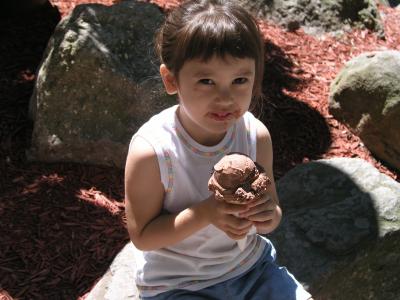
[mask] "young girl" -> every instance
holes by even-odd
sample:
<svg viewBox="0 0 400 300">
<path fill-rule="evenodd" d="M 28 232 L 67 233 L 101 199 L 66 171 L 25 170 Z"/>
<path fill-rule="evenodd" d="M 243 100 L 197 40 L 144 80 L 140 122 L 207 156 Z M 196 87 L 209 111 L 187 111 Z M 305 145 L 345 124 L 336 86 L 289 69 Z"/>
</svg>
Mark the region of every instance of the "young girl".
<svg viewBox="0 0 400 300">
<path fill-rule="evenodd" d="M 208 0 L 202 1 L 188 1 L 170 13 L 157 37 L 157 48 L 161 61 L 160 72 L 167 94 L 177 94 L 179 104 L 169 108 L 156 115 L 140 128 L 132 139 L 126 165 L 125 181 L 126 191 L 126 215 L 130 237 L 135 246 L 137 270 L 136 283 L 142 299 L 265 299 L 274 300 L 307 299 L 311 297 L 286 269 L 275 264 L 275 249 L 269 240 L 257 234 L 247 236 L 245 250 L 240 250 L 236 241 L 245 237 L 254 224 L 259 234 L 269 234 L 279 225 L 282 215 L 273 179 L 272 162 L 272 145 L 268 129 L 248 111 L 251 104 L 260 98 L 264 59 L 263 44 L 256 21 L 244 10 L 230 1 Z M 214 165 L 228 152 L 243 152 L 264 167 L 272 181 L 268 196 L 245 205 L 226 204 L 215 200 L 207 185 Z"/>
</svg>

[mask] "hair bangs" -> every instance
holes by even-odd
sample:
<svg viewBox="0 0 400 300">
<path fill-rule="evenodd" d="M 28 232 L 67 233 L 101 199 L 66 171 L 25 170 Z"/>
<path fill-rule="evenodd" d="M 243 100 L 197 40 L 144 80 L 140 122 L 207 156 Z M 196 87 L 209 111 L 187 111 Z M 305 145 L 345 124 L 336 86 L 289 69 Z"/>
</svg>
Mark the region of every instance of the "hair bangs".
<svg viewBox="0 0 400 300">
<path fill-rule="evenodd" d="M 257 54 L 258 45 L 254 44 L 254 40 L 250 31 L 245 28 L 236 18 L 221 14 L 213 14 L 199 16 L 190 22 L 186 28 L 182 28 L 182 43 L 175 55 L 181 58 L 182 63 L 187 60 L 198 59 L 205 61 L 209 60 L 215 55 L 218 57 L 224 58 L 228 55 L 238 58 L 243 58 L 247 57 L 255 59 L 259 56 Z M 179 71 L 181 66 L 177 67 Z"/>
</svg>

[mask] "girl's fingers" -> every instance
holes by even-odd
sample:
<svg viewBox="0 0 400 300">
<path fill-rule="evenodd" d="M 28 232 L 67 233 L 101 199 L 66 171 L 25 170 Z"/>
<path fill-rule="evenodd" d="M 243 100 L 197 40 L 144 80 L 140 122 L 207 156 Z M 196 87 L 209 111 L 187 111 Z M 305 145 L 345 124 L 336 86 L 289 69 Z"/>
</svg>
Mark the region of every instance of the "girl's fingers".
<svg viewBox="0 0 400 300">
<path fill-rule="evenodd" d="M 230 233 L 228 234 L 236 236 L 237 239 L 243 238 L 243 237 L 247 236 L 247 235 L 249 231 L 250 230 L 240 230 L 242 231 L 235 230 L 231 229 L 233 230 L 228 230 L 227 233 Z"/>
<path fill-rule="evenodd" d="M 223 213 L 228 214 L 237 214 L 245 212 L 248 209 L 246 205 L 235 204 L 227 203 L 223 203 L 221 208 Z"/>
<path fill-rule="evenodd" d="M 271 211 L 274 209 L 271 204 L 271 202 L 265 202 L 267 203 L 258 204 L 260 205 L 250 208 L 249 210 L 239 214 L 239 217 L 246 218 L 247 218 L 253 215 L 261 213 L 267 211 Z"/>
<path fill-rule="evenodd" d="M 254 227 L 255 225 L 257 229 L 263 231 L 269 231 L 271 230 L 267 230 L 270 228 L 272 224 L 272 220 L 267 220 L 269 221 L 259 222 L 254 222 Z"/>
<path fill-rule="evenodd" d="M 247 235 L 247 233 L 245 234 L 238 235 L 234 233 L 230 232 L 226 232 L 226 233 L 231 239 L 238 240 L 245 238 Z"/>
<path fill-rule="evenodd" d="M 242 229 L 241 229 L 230 227 L 229 226 L 225 232 L 230 236 L 235 236 L 234 239 L 240 239 L 246 236 L 247 236 L 248 233 L 250 229 L 253 225 L 253 223 L 250 223 L 250 226 L 248 226 Z"/>
<path fill-rule="evenodd" d="M 268 195 L 264 195 L 263 197 L 256 199 L 248 203 L 247 206 L 249 208 L 255 207 L 261 204 L 266 203 L 271 200 L 271 197 Z"/>
<path fill-rule="evenodd" d="M 251 227 L 252 223 L 251 221 L 247 219 L 241 218 L 231 215 L 229 215 L 226 220 L 226 223 L 227 227 L 232 228 L 236 230 L 240 230 L 244 229 L 249 228 Z"/>
<path fill-rule="evenodd" d="M 274 211 L 272 210 L 266 210 L 268 211 L 264 211 L 251 215 L 252 216 L 248 216 L 248 220 L 252 221 L 253 222 L 265 222 L 269 220 L 273 219 L 273 217 Z"/>
</svg>

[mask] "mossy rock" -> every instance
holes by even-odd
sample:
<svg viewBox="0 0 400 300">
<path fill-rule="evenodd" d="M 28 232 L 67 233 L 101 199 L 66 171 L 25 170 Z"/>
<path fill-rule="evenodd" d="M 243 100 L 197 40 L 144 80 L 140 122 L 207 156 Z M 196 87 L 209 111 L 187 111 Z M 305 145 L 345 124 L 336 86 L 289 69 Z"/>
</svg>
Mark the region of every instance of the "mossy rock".
<svg viewBox="0 0 400 300">
<path fill-rule="evenodd" d="M 317 35 L 327 32 L 334 32 L 348 30 L 352 27 L 365 28 L 376 32 L 381 36 L 385 35 L 375 0 L 258 0 L 254 1 L 242 0 L 238 0 L 242 5 L 252 11 L 254 15 L 260 18 L 266 19 L 282 25 L 290 30 L 294 30 L 302 26 L 306 32 Z"/>
<path fill-rule="evenodd" d="M 400 51 L 389 50 L 361 54 L 347 62 L 331 84 L 329 100 L 329 110 L 337 119 L 350 127 L 352 131 L 360 137 L 367 148 L 378 158 L 395 168 L 400 170 L 400 55 Z"/>
<path fill-rule="evenodd" d="M 133 1 L 125 1 L 119 4 L 108 6 L 97 4 L 79 5 L 65 18 L 60 22 L 50 40 L 38 73 L 35 89 L 30 104 L 30 112 L 34 122 L 32 145 L 28 155 L 29 159 L 50 162 L 73 162 L 123 167 L 130 139 L 137 129 L 154 114 L 175 103 L 175 99 L 167 95 L 164 91 L 158 68 L 159 64 L 154 54 L 153 36 L 164 20 L 164 15 L 156 5 Z"/>
</svg>

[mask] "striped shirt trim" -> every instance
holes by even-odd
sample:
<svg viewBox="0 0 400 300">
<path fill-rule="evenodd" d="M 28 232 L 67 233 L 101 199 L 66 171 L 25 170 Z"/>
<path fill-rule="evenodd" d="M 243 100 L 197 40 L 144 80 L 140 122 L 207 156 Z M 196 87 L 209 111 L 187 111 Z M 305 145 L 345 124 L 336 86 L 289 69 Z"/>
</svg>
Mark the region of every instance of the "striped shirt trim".
<svg viewBox="0 0 400 300">
<path fill-rule="evenodd" d="M 167 150 L 163 149 L 163 153 L 165 162 L 167 167 L 168 185 L 165 191 L 168 193 L 172 192 L 172 190 L 174 179 L 173 168 L 171 156 L 169 152 Z"/>
<path fill-rule="evenodd" d="M 211 152 L 203 151 L 197 148 L 191 144 L 190 143 L 175 125 L 174 129 L 178 137 L 186 147 L 190 149 L 193 152 L 197 154 L 202 156 L 209 157 L 215 156 L 220 154 L 224 154 L 228 153 L 233 141 L 236 134 L 236 129 L 237 125 L 235 123 L 234 126 L 228 141 L 224 144 L 226 145 L 221 146 L 221 148 Z"/>
</svg>

